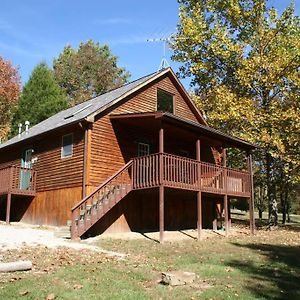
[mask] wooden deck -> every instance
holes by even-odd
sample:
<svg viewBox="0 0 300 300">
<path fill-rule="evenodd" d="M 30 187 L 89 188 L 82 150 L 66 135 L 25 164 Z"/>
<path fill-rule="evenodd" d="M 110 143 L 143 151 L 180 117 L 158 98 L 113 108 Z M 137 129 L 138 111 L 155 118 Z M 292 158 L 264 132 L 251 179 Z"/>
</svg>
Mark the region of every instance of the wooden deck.
<svg viewBox="0 0 300 300">
<path fill-rule="evenodd" d="M 250 197 L 251 188 L 250 183 L 250 172 L 236 170 L 216 165 L 166 153 L 156 154 L 134 158 L 132 169 L 132 186 L 133 190 L 157 187 L 161 185 L 171 188 L 199 191 L 215 194 L 242 197 Z"/>
<path fill-rule="evenodd" d="M 36 172 L 31 169 L 19 167 L 20 166 L 9 166 L 4 168 L 0 169 L 0 195 L 17 195 L 30 196 L 34 196 L 36 192 Z"/>
<path fill-rule="evenodd" d="M 251 195 L 251 181 L 250 172 L 240 171 L 183 157 L 165 153 L 155 154 L 134 158 L 101 185 L 92 193 L 85 198 L 72 208 L 72 238 L 80 237 L 131 191 L 145 189 L 166 187 L 170 188 L 187 190 L 206 193 L 222 195 L 227 199 L 227 196 L 232 196 L 249 198 Z"/>
</svg>

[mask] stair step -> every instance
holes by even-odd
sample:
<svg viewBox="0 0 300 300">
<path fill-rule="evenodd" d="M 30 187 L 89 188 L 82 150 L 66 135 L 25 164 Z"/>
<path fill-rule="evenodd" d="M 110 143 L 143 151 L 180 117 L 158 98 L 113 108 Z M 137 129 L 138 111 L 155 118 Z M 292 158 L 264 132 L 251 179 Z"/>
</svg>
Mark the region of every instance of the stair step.
<svg viewBox="0 0 300 300">
<path fill-rule="evenodd" d="M 76 235 L 80 236 L 86 232 L 90 227 L 98 221 L 111 209 L 121 200 L 132 190 L 131 184 L 125 183 L 121 183 L 113 185 L 111 182 L 106 185 L 102 186 L 98 193 L 96 197 L 94 195 L 82 204 L 77 211 L 77 215 L 79 209 L 79 216 L 75 219 L 73 224 Z M 71 231 L 63 231 L 59 234 L 69 236 Z"/>
</svg>

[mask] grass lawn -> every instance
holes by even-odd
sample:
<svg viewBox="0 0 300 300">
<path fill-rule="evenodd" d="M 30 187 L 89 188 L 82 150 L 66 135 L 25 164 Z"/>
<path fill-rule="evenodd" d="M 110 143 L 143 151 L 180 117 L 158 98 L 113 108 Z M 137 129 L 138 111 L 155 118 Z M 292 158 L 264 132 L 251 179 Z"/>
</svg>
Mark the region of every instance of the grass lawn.
<svg viewBox="0 0 300 300">
<path fill-rule="evenodd" d="M 66 249 L 53 250 L 46 248 L 25 249 L 18 251 L 0 252 L 0 260 L 31 259 L 34 263 L 34 270 L 29 272 L 22 272 L 0 275 L 0 299 L 156 299 L 300 299 L 300 228 L 280 228 L 275 231 L 259 230 L 256 236 L 250 237 L 243 228 L 238 235 L 226 238 L 217 235 L 213 238 L 199 242 L 193 239 L 175 242 L 167 242 L 162 245 L 148 239 L 127 241 L 123 240 L 102 239 L 97 242 L 102 248 L 129 254 L 126 259 L 122 260 L 86 251 L 77 252 Z M 191 286 L 171 287 L 159 284 L 161 271 L 179 270 L 195 272 L 198 280 Z"/>
</svg>

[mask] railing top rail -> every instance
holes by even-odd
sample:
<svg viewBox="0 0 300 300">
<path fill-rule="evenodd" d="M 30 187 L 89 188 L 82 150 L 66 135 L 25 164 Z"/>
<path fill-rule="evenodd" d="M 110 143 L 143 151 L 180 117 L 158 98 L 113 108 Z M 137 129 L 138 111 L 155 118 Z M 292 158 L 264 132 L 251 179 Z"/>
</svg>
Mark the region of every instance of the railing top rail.
<svg viewBox="0 0 300 300">
<path fill-rule="evenodd" d="M 125 165 L 109 178 L 99 186 L 90 194 L 88 195 L 84 198 L 71 209 L 72 212 L 80 206 L 88 199 L 94 195 L 101 189 L 111 181 L 132 165 L 133 161 L 134 160 L 131 160 Z"/>
<path fill-rule="evenodd" d="M 138 160 L 143 158 L 156 156 L 160 154 L 158 153 L 155 153 L 147 155 L 139 156 L 132 158 L 132 160 Z"/>
<path fill-rule="evenodd" d="M 201 161 L 200 164 L 202 165 L 206 165 L 211 167 L 215 167 L 225 169 L 229 171 L 237 172 L 245 174 L 249 174 L 249 172 L 244 170 L 240 170 L 228 167 L 220 166 L 222 165 L 217 165 L 210 163 Z"/>
<path fill-rule="evenodd" d="M 221 166 L 222 165 L 217 165 L 212 163 L 201 161 L 199 162 L 198 160 L 190 158 L 184 157 L 178 155 L 167 153 L 153 153 L 155 154 L 146 155 L 133 158 L 133 160 L 135 160 L 153 156 L 160 155 L 172 157 L 187 161 L 189 161 L 195 163 L 199 163 L 202 165 L 206 165 L 210 167 L 214 167 L 224 169 L 231 171 L 238 172 L 245 174 L 249 174 L 249 172 L 244 170 L 238 170 L 233 168 Z"/>
</svg>

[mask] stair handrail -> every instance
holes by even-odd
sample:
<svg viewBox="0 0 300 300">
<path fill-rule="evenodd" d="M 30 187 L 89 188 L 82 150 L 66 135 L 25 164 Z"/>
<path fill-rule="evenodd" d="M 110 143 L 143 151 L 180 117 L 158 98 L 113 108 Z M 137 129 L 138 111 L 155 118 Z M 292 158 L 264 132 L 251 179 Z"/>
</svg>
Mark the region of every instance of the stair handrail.
<svg viewBox="0 0 300 300">
<path fill-rule="evenodd" d="M 84 198 L 71 209 L 72 213 L 73 213 L 74 209 L 75 210 L 79 207 L 91 197 L 95 194 L 111 181 L 114 179 L 124 171 L 130 167 L 132 165 L 133 161 L 134 160 L 131 160 L 126 164 L 110 177 L 99 186 L 91 193 Z"/>
</svg>

